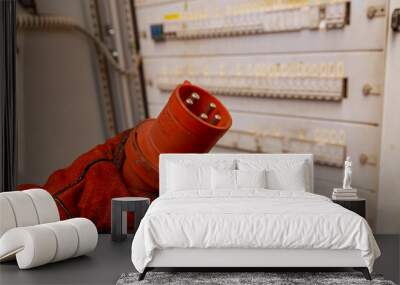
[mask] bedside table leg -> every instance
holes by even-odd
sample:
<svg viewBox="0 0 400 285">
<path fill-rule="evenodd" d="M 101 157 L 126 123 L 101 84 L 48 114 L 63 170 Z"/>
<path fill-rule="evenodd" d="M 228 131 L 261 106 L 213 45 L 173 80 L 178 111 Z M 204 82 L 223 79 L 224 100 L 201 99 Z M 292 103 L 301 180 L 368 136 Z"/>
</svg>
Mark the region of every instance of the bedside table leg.
<svg viewBox="0 0 400 285">
<path fill-rule="evenodd" d="M 366 280 L 372 280 L 371 276 L 367 267 L 357 267 L 353 269 L 356 269 L 354 270 L 360 271 L 362 272 Z"/>
<path fill-rule="evenodd" d="M 139 274 L 138 281 L 142 281 L 145 277 L 148 270 L 146 267 L 143 272 Z"/>
<path fill-rule="evenodd" d="M 124 209 L 124 205 L 118 201 L 112 201 L 111 218 L 111 236 L 113 241 L 122 241 L 126 239 L 127 235 L 127 214 L 125 210 Z"/>
</svg>

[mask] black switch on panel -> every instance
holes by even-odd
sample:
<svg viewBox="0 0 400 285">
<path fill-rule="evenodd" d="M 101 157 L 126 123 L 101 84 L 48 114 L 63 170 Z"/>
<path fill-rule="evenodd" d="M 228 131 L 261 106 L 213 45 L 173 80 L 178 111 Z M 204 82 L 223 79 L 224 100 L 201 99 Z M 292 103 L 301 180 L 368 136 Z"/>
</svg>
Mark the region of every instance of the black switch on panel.
<svg viewBox="0 0 400 285">
<path fill-rule="evenodd" d="M 392 14 L 391 23 L 392 30 L 395 32 L 400 32 L 400 8 L 398 8 L 394 10 Z"/>
<path fill-rule="evenodd" d="M 161 41 L 165 40 L 163 24 L 152 24 L 150 27 L 151 32 L 151 36 L 154 41 Z"/>
</svg>

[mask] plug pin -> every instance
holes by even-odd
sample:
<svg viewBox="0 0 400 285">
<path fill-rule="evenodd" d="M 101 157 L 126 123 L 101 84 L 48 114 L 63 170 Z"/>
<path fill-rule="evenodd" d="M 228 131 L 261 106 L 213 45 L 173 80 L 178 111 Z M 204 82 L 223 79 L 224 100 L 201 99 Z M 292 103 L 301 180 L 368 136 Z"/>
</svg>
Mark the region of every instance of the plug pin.
<svg viewBox="0 0 400 285">
<path fill-rule="evenodd" d="M 191 94 L 191 98 L 196 101 L 200 100 L 200 95 L 198 93 L 194 92 Z"/>
<path fill-rule="evenodd" d="M 205 113 L 208 115 L 214 110 L 216 109 L 216 104 L 212 102 L 211 102 L 208 107 Z"/>
<path fill-rule="evenodd" d="M 200 116 L 201 119 L 204 120 L 208 120 L 208 115 L 205 113 L 201 113 Z"/>
<path fill-rule="evenodd" d="M 185 101 L 186 105 L 191 106 L 195 103 L 193 101 L 191 98 L 187 98 Z"/>
<path fill-rule="evenodd" d="M 219 123 L 222 118 L 221 115 L 217 114 L 216 113 L 213 117 L 212 121 L 211 119 L 211 124 L 216 125 Z"/>
</svg>

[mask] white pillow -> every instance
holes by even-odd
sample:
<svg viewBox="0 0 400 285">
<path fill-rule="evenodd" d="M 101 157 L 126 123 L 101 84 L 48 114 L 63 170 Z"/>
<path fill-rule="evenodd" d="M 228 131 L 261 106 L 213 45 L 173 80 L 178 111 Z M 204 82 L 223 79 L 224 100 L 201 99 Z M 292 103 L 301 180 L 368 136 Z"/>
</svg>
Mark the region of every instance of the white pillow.
<svg viewBox="0 0 400 285">
<path fill-rule="evenodd" d="M 238 170 L 218 169 L 212 168 L 212 186 L 213 190 L 228 190 L 232 191 L 241 188 L 267 188 L 267 178 L 265 169 L 261 170 L 254 170 L 248 171 L 242 170 Z"/>
<path fill-rule="evenodd" d="M 183 191 L 192 190 L 211 189 L 211 168 L 206 166 L 185 165 L 183 164 L 169 163 L 168 168 L 167 187 L 168 191 Z"/>
<path fill-rule="evenodd" d="M 241 170 L 258 170 L 267 169 L 267 188 L 273 190 L 305 191 L 308 187 L 307 175 L 309 170 L 304 160 L 292 160 L 289 159 L 285 160 L 238 160 L 238 168 Z"/>
<path fill-rule="evenodd" d="M 267 171 L 268 188 L 274 190 L 279 190 L 302 191 L 306 191 L 306 182 L 304 168 L 304 164 L 298 166 L 294 168 L 289 168 L 284 171 L 279 170 L 275 169 Z"/>
<path fill-rule="evenodd" d="M 228 169 L 220 169 L 212 168 L 212 189 L 215 190 L 223 189 L 233 191 L 231 190 L 236 190 L 236 170 Z"/>
<path fill-rule="evenodd" d="M 263 170 L 238 170 L 236 171 L 237 179 L 237 187 L 240 188 L 267 188 L 267 172 L 264 168 Z"/>
</svg>

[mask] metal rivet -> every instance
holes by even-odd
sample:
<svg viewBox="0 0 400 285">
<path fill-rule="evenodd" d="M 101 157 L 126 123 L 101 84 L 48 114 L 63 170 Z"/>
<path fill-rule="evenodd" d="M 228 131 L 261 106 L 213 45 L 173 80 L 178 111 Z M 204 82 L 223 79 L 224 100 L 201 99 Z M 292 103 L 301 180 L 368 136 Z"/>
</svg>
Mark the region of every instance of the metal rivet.
<svg viewBox="0 0 400 285">
<path fill-rule="evenodd" d="M 375 16 L 377 12 L 377 8 L 372 6 L 370 7 L 368 7 L 367 14 L 367 18 L 369 19 L 373 19 Z"/>
<path fill-rule="evenodd" d="M 107 34 L 111 36 L 115 35 L 115 29 L 111 26 L 107 26 L 106 29 Z"/>
<path fill-rule="evenodd" d="M 364 153 L 362 153 L 361 155 L 360 153 L 359 160 L 359 161 L 361 165 L 365 165 L 368 161 L 368 155 Z"/>
<path fill-rule="evenodd" d="M 117 59 L 119 55 L 118 51 L 114 50 L 112 50 L 111 53 L 114 58 Z"/>
<path fill-rule="evenodd" d="M 370 95 L 373 89 L 371 85 L 369 84 L 365 84 L 362 89 L 363 96 L 364 95 L 366 96 Z"/>
</svg>

